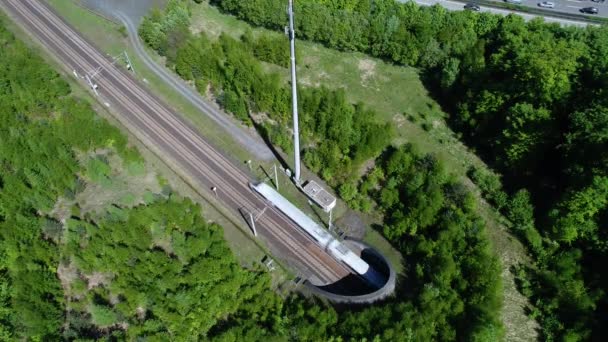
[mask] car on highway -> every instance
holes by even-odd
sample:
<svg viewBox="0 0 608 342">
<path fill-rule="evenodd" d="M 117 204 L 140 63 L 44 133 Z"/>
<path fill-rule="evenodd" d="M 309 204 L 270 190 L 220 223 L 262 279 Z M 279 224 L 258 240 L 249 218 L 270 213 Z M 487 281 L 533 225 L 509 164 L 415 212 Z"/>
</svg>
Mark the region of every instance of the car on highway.
<svg viewBox="0 0 608 342">
<path fill-rule="evenodd" d="M 583 7 L 585 8 L 581 8 L 580 11 L 581 13 L 592 14 L 598 14 L 598 8 L 594 7 Z"/>
<path fill-rule="evenodd" d="M 468 3 L 464 5 L 464 9 L 474 11 L 480 11 L 480 9 L 481 9 L 479 5 L 471 3 Z"/>
<path fill-rule="evenodd" d="M 547 1 L 543 1 L 538 3 L 538 6 L 544 8 L 549 8 L 551 9 L 555 7 L 555 3 Z"/>
<path fill-rule="evenodd" d="M 599 3 L 603 3 L 607 0 L 591 0 L 591 1 Z"/>
</svg>

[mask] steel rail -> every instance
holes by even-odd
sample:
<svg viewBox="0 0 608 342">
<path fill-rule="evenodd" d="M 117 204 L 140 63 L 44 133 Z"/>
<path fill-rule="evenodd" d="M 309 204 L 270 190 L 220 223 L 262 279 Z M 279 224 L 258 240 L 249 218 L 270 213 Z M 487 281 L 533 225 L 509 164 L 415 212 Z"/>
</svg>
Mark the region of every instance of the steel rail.
<svg viewBox="0 0 608 342">
<path fill-rule="evenodd" d="M 189 143 L 204 155 L 206 153 L 198 146 L 193 141 L 201 143 L 206 145 L 204 141 L 196 141 L 198 136 L 194 135 L 192 131 L 191 132 L 189 127 L 181 122 L 176 121 L 174 117 L 169 112 L 168 118 L 172 120 L 170 123 L 165 120 L 166 124 L 173 128 L 173 129 L 177 130 L 176 125 L 184 125 L 189 139 L 185 139 L 185 142 Z M 171 138 L 176 140 L 178 146 L 182 146 L 190 156 L 194 156 L 195 162 L 195 166 L 202 167 L 204 168 L 213 174 L 212 180 L 217 180 L 218 178 L 223 179 L 220 175 L 216 173 L 216 172 L 206 168 L 204 162 L 197 156 L 192 152 L 187 150 L 183 142 L 179 142 L 176 137 L 171 135 L 165 129 L 161 127 L 164 133 Z M 212 148 L 210 148 L 212 154 L 215 154 L 215 157 L 222 160 L 217 163 L 222 165 L 224 168 L 229 167 L 227 168 L 235 169 L 233 165 L 225 158 L 219 154 Z M 169 111 L 164 108 L 151 96 L 155 108 L 151 108 L 157 111 L 162 112 L 162 110 Z M 129 97 L 120 96 L 123 94 L 110 94 L 117 98 L 124 100 L 118 102 L 124 102 L 129 103 Z M 144 99 L 137 99 L 142 102 L 146 97 L 147 94 L 144 92 L 142 92 L 136 85 L 135 90 L 139 91 L 138 95 Z M 106 69 L 110 75 L 114 77 L 114 79 L 118 79 L 114 73 L 118 69 L 111 67 Z M 95 57 L 99 62 L 99 57 L 96 55 L 101 55 L 96 51 L 92 51 L 94 52 L 87 55 L 85 51 L 85 57 Z M 238 179 L 232 179 L 240 181 L 246 180 L 246 178 L 242 172 L 238 172 L 238 168 L 236 175 L 239 176 Z M 274 235 L 274 231 L 278 227 L 271 227 L 275 229 L 270 229 L 268 228 L 264 230 L 269 234 Z M 49 18 L 54 19 L 54 13 L 46 14 L 48 15 L 43 15 L 41 16 L 47 19 Z M 147 124 L 147 128 L 156 134 L 160 136 L 157 129 L 152 128 Z M 66 32 L 64 27 L 59 27 L 58 24 L 54 24 L 56 29 L 62 32 Z M 145 114 L 146 112 L 139 108 L 140 107 L 132 102 L 130 104 L 131 109 L 134 106 Z M 106 58 L 102 58 L 102 62 L 98 63 L 104 66 L 104 63 L 110 63 Z M 65 36 L 72 35 L 72 39 L 75 38 L 79 38 L 72 33 L 67 29 L 68 35 Z M 318 263 L 319 259 L 313 256 L 311 250 L 311 253 L 307 253 L 309 257 L 313 257 Z M 111 86 L 104 90 L 109 93 L 111 88 L 112 90 L 112 86 L 116 86 L 116 84 L 111 84 Z M 139 116 L 138 117 L 142 124 L 146 124 L 146 120 Z M 251 205 L 253 204 L 245 198 L 247 197 L 243 197 L 240 199 L 244 201 Z M 308 251 L 307 247 L 309 248 L 312 246 L 305 246 L 298 247 Z M 230 197 L 230 201 L 233 202 L 233 207 L 236 203 L 234 198 Z M 314 270 L 314 269 L 320 265 L 312 265 L 312 267 L 306 267 Z M 172 145 L 167 142 L 166 138 L 163 138 L 166 145 Z M 168 146 L 164 146 L 165 149 L 171 149 L 176 150 Z M 118 73 L 122 78 L 125 78 L 124 74 Z M 15 9 L 20 6 L 16 5 L 12 2 Z M 99 84 L 105 84 L 102 78 Z M 89 65 L 87 65 L 89 70 L 94 69 Z M 176 151 L 176 156 L 180 156 L 179 151 Z M 153 140 L 148 134 L 148 140 Z M 293 248 L 294 244 L 293 246 L 290 242 L 288 245 Z M 129 81 L 134 82 L 126 77 L 127 82 Z M 139 115 L 138 111 L 134 111 L 136 115 Z M 296 240 L 293 241 L 298 241 L 299 245 L 303 242 Z M 132 121 L 125 117 L 122 119 Z M 237 194 L 242 195 L 237 190 L 236 192 Z M 77 40 L 74 44 L 79 45 Z M 129 90 L 133 91 L 133 89 L 126 89 L 128 92 Z M 63 43 L 65 44 L 60 47 L 63 47 L 68 44 Z M 77 62 L 76 63 L 82 67 L 82 65 Z M 187 159 L 185 164 L 189 164 Z M 229 173 L 229 177 L 234 176 Z M 278 223 L 273 222 L 273 226 Z M 276 231 L 281 232 L 280 228 Z M 80 57 L 86 61 L 86 58 Z M 78 58 L 71 57 L 75 60 Z M 202 180 L 198 177 L 199 182 Z M 44 31 L 43 29 L 39 29 L 40 31 Z M 83 69 L 87 70 L 87 67 L 83 68 Z M 253 205 L 254 209 L 257 205 Z M 29 8 L 30 12 L 33 9 Z M 118 84 L 122 83 L 119 80 Z M 227 183 L 225 182 L 217 182 L 220 183 Z M 287 243 L 286 241 L 283 241 L 283 243 Z M 45 32 L 39 32 L 43 34 Z M 214 163 L 208 163 L 212 165 Z M 304 261 L 308 261 L 305 258 Z M 208 177 L 208 175 L 204 175 Z M 318 253 L 314 253 L 315 255 Z M 183 139 L 183 133 L 182 136 Z M 324 261 L 327 262 L 327 260 Z M 20 5 L 23 3 L 19 4 Z M 85 45 L 86 47 L 86 42 Z M 51 49 L 54 50 L 56 49 Z M 153 113 L 156 114 L 158 113 Z M 236 182 L 239 183 L 241 182 Z M 276 234 L 275 237 L 276 239 Z M 289 239 L 284 239 L 285 240 Z M 318 251 L 313 251 L 316 252 Z"/>
</svg>

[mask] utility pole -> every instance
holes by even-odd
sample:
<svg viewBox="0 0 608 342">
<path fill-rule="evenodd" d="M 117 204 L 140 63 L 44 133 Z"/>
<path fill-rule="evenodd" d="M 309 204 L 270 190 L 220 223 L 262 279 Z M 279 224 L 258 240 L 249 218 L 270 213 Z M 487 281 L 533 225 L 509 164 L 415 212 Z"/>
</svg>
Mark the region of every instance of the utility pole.
<svg viewBox="0 0 608 342">
<path fill-rule="evenodd" d="M 275 182 L 277 190 L 278 192 L 279 190 L 278 174 L 276 164 L 272 165 L 274 166 L 274 170 Z"/>
<path fill-rule="evenodd" d="M 132 71 L 135 75 L 136 73 L 129 57 L 126 51 L 127 50 L 123 51 L 123 52 L 125 59 L 125 60 L 127 64 L 127 69 Z"/>
<path fill-rule="evenodd" d="M 254 216 L 254 212 L 252 211 L 248 211 L 247 215 L 248 215 L 251 228 L 254 234 L 254 236 L 257 236 L 257 231 L 255 222 L 263 215 L 267 208 L 268 207 L 264 207 L 263 209 Z"/>
<path fill-rule="evenodd" d="M 294 170 L 295 168 L 294 181 L 298 186 L 300 183 L 300 151 L 299 140 L 298 115 L 297 92 L 296 67 L 295 50 L 295 32 L 294 27 L 293 4 L 293 0 L 289 0 L 288 10 L 289 20 L 289 28 L 286 29 L 290 41 L 291 67 L 292 100 L 293 123 L 294 139 Z"/>
<path fill-rule="evenodd" d="M 101 66 L 96 69 L 90 72 L 85 74 L 85 78 L 88 84 L 98 97 L 100 95 L 99 94 L 97 90 L 98 86 L 97 83 L 94 83 L 94 77 L 101 73 L 103 69 Z M 74 70 L 75 75 L 77 75 L 76 71 Z"/>
<path fill-rule="evenodd" d="M 97 90 L 97 84 L 92 82 L 92 81 L 88 74 L 85 74 L 85 77 L 90 87 L 95 93 L 98 97 L 99 95 L 99 94 Z"/>
<path fill-rule="evenodd" d="M 255 225 L 255 221 L 252 213 L 250 211 L 249 216 L 250 222 L 252 230 L 253 230 L 254 236 L 257 236 L 256 226 Z"/>
</svg>

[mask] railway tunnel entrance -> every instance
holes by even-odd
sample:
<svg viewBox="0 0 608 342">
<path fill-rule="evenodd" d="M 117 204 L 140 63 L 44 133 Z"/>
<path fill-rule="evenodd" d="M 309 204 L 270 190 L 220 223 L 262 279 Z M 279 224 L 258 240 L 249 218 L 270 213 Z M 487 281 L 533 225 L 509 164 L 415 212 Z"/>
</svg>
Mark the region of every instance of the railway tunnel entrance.
<svg viewBox="0 0 608 342">
<path fill-rule="evenodd" d="M 270 186 L 262 182 L 257 184 L 250 183 L 250 187 L 264 198 L 273 206 L 284 214 L 315 241 L 323 250 L 348 267 L 352 271 L 347 276 L 331 284 L 315 285 L 308 281 L 308 286 L 317 294 L 336 302 L 351 303 L 370 303 L 386 297 L 394 291 L 396 278 L 394 270 L 386 258 L 373 248 L 360 241 L 348 240 L 341 241 L 319 225 Z"/>
</svg>

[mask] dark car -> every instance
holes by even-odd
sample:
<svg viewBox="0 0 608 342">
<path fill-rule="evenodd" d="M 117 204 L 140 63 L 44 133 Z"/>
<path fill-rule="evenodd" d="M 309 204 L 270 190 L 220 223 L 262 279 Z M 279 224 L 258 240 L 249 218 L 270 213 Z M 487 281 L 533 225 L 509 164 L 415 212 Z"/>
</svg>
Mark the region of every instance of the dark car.
<svg viewBox="0 0 608 342">
<path fill-rule="evenodd" d="M 480 11 L 480 6 L 477 5 L 472 3 L 466 3 L 468 4 L 464 5 L 464 9 L 469 10 L 476 11 Z"/>
<path fill-rule="evenodd" d="M 584 7 L 586 8 L 581 8 L 580 11 L 581 13 L 592 14 L 596 14 L 598 13 L 598 9 L 595 7 Z"/>
<path fill-rule="evenodd" d="M 603 3 L 607 0 L 591 0 L 592 2 Z"/>
</svg>

